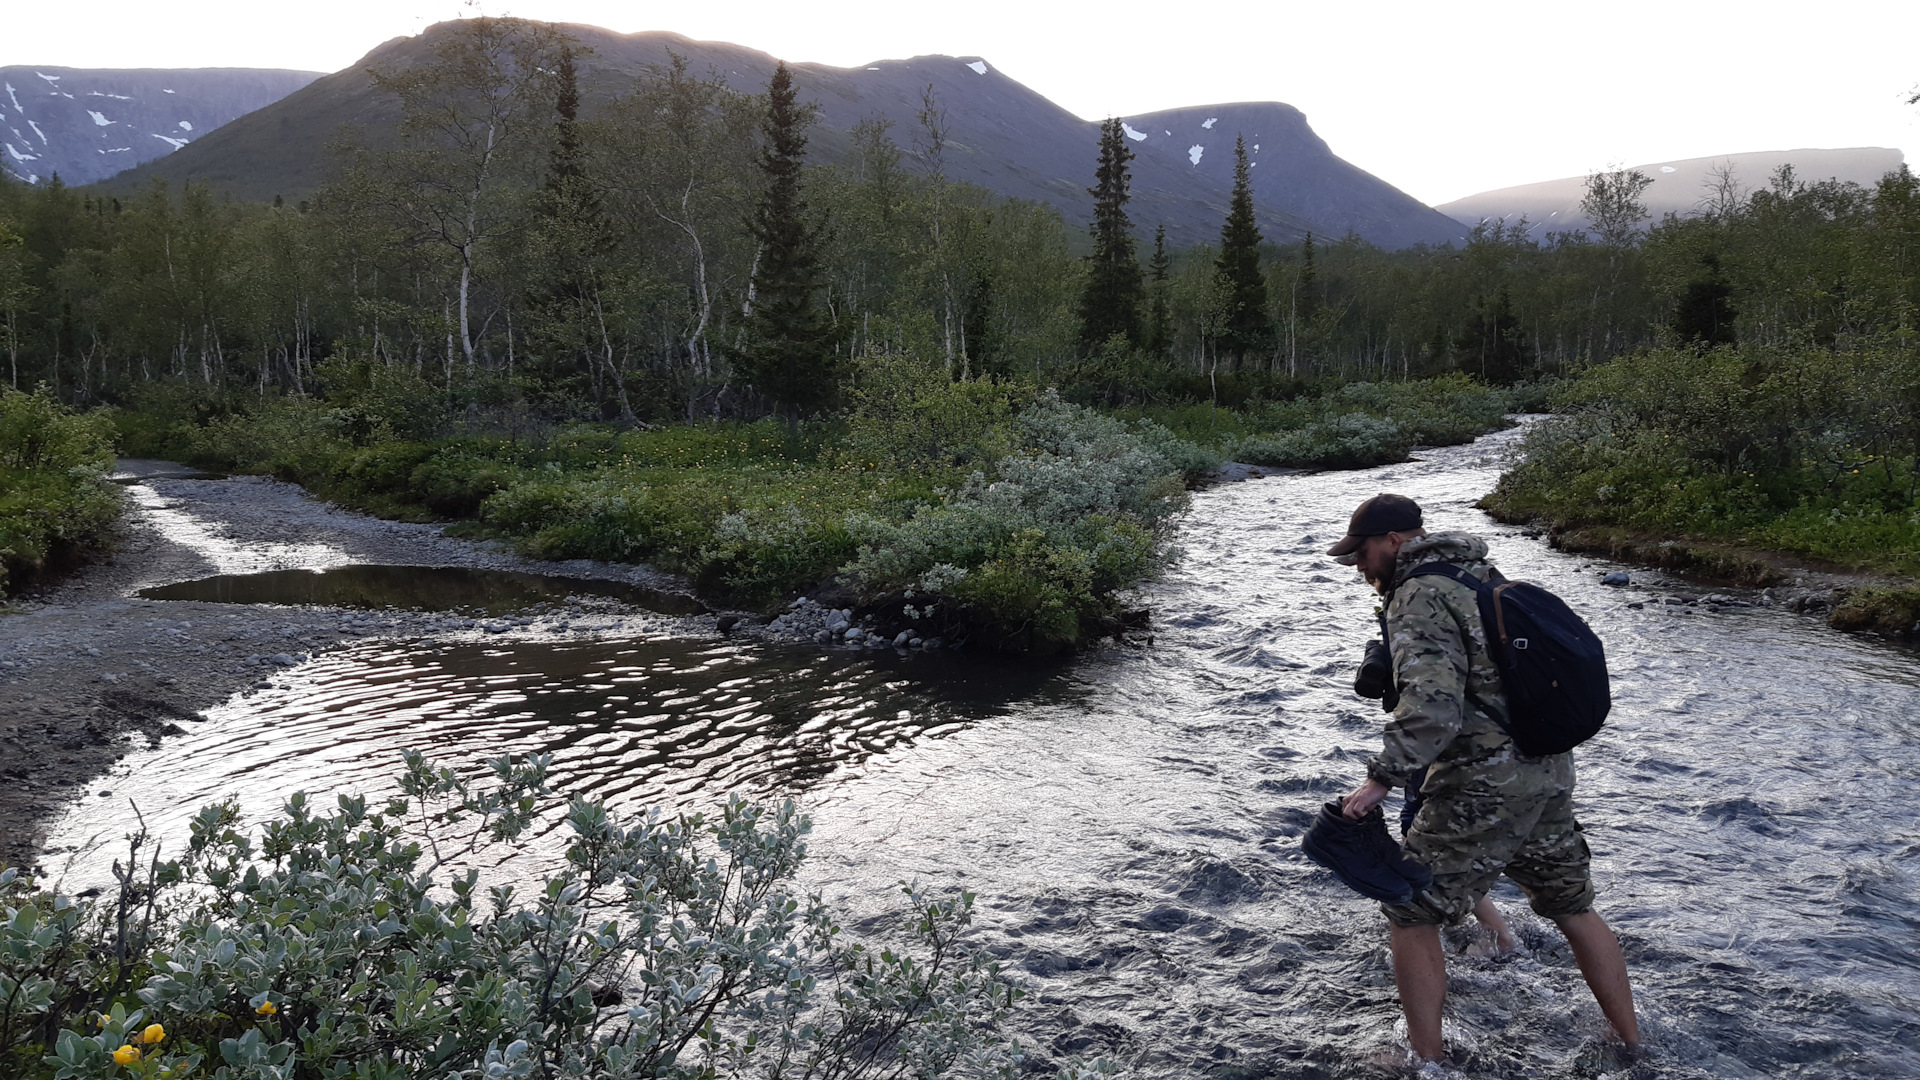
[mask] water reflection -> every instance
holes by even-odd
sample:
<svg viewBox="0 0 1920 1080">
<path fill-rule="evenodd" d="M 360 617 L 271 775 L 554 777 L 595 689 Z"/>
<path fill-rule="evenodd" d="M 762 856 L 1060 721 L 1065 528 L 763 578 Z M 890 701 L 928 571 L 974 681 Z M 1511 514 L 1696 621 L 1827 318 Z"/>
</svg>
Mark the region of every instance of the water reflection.
<svg viewBox="0 0 1920 1080">
<path fill-rule="evenodd" d="M 952 732 L 971 720 L 1044 695 L 1059 671 L 1045 666 L 971 663 L 950 654 L 774 650 L 727 642 L 705 643 L 661 635 L 640 640 L 377 642 L 329 653 L 261 690 L 223 704 L 160 752 L 138 755 L 112 784 L 114 798 L 81 803 L 61 822 L 60 847 L 114 841 L 126 830 L 126 801 L 133 800 L 163 837 L 203 804 L 236 795 L 252 816 L 272 811 L 292 792 L 390 792 L 404 750 L 419 750 L 440 763 L 469 768 L 498 753 L 554 755 L 553 783 L 560 792 L 589 792 L 622 810 L 697 805 L 735 791 L 751 794 L 802 794 L 836 771 L 856 767 L 872 755 Z M 98 850 L 72 864 L 69 884 L 96 883 L 111 851 Z"/>
<path fill-rule="evenodd" d="M 285 569 L 243 574 L 228 574 L 144 589 L 137 594 L 144 599 L 245 604 L 311 605 L 365 609 L 395 608 L 438 611 L 466 610 L 500 615 L 581 596 L 609 598 L 663 614 L 685 615 L 706 612 L 706 607 L 693 597 L 620 581 L 549 576 L 528 573 L 447 566 L 348 565 L 319 570 Z"/>
</svg>

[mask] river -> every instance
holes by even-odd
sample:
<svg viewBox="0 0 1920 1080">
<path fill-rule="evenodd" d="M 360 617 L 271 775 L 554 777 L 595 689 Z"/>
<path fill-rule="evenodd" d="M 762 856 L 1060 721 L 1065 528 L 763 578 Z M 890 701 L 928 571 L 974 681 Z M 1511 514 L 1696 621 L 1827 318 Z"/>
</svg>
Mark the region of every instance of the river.
<svg viewBox="0 0 1920 1080">
<path fill-rule="evenodd" d="M 1648 1075 L 1683 1077 L 1920 1077 L 1920 657 L 1730 593 L 1725 601 L 1667 602 L 1700 587 L 1638 570 L 1626 588 L 1599 583 L 1613 565 L 1559 553 L 1471 508 L 1493 484 L 1516 435 L 1510 431 L 1379 470 L 1265 478 L 1198 492 L 1184 532 L 1185 559 L 1147 592 L 1154 637 L 1046 667 L 948 654 L 798 650 L 689 634 L 692 621 L 664 616 L 597 637 L 588 618 L 561 639 L 456 626 L 404 642 L 372 641 L 328 653 L 217 709 L 186 734 L 126 758 L 106 786 L 118 797 L 78 802 L 52 830 L 50 850 L 84 849 L 123 830 L 124 797 L 135 799 L 164 836 L 199 804 L 232 792 L 258 813 L 291 791 L 385 790 L 404 746 L 456 763 L 503 751 L 552 751 L 561 788 L 596 792 L 620 808 L 708 803 L 728 790 L 799 797 L 816 824 L 804 877 L 860 925 L 890 909 L 902 878 L 978 894 L 976 936 L 1029 991 L 1015 1030 L 1038 1056 L 1110 1054 L 1146 1077 L 1376 1076 L 1402 1036 L 1380 914 L 1301 856 L 1297 838 L 1321 802 L 1354 786 L 1378 740 L 1381 713 L 1348 690 L 1375 599 L 1353 573 L 1321 556 L 1359 500 L 1386 489 L 1418 498 L 1430 525 L 1485 534 L 1504 573 L 1548 585 L 1589 618 L 1609 647 L 1616 703 L 1606 731 L 1579 751 L 1578 811 L 1593 849 L 1600 910 L 1621 934 L 1652 1055 Z M 1466 1077 L 1598 1076 L 1601 1021 L 1558 934 L 1506 883 L 1494 895 L 1527 946 L 1517 959 L 1453 958 L 1448 1030 Z M 70 865 L 73 881 L 98 872 L 96 855 Z"/>
</svg>

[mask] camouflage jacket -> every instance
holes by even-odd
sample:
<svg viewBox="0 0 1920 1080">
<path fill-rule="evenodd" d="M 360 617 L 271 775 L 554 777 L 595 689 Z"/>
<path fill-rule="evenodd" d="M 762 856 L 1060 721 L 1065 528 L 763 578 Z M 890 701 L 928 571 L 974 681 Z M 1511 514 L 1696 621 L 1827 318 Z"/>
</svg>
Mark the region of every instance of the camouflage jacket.
<svg viewBox="0 0 1920 1080">
<path fill-rule="evenodd" d="M 1476 595 L 1469 587 L 1440 576 L 1407 577 L 1414 568 L 1435 561 L 1451 562 L 1484 580 L 1492 571 L 1485 542 L 1464 532 L 1444 532 L 1411 539 L 1399 552 L 1392 588 L 1387 593 L 1384 621 L 1400 699 L 1386 727 L 1384 751 L 1369 762 L 1367 775 L 1391 787 L 1404 786 L 1412 772 L 1434 765 L 1445 769 L 1515 753 L 1510 739 L 1482 706 L 1505 713 L 1506 700 L 1479 612 Z"/>
</svg>

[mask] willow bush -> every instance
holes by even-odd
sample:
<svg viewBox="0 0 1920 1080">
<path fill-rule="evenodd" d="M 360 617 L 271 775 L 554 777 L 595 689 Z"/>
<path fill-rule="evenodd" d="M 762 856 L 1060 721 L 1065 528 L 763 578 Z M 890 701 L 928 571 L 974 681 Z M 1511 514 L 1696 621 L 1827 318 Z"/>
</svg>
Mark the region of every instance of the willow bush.
<svg viewBox="0 0 1920 1080">
<path fill-rule="evenodd" d="M 566 839 L 559 868 L 529 889 L 483 884 L 472 862 L 496 865 L 551 808 L 544 757 L 490 761 L 490 782 L 474 783 L 410 754 L 398 796 L 381 803 L 344 795 L 327 811 L 300 794 L 253 830 L 230 803 L 203 808 L 178 856 L 164 859 L 143 832 L 131 837 L 128 859 L 114 863 L 119 889 L 92 901 L 42 891 L 13 869 L 0 874 L 0 1073 L 25 1080 L 209 1077 L 213 1080 L 738 1077 L 1015 1077 L 1020 1050 L 997 1032 L 1018 994 L 988 959 L 963 944 L 972 896 L 934 898 L 909 887 L 905 941 L 887 947 L 849 942 L 822 901 L 794 885 L 809 825 L 790 803 L 763 806 L 734 799 L 712 814 L 649 814 L 621 821 L 595 800 L 577 796 L 564 807 Z"/>
</svg>

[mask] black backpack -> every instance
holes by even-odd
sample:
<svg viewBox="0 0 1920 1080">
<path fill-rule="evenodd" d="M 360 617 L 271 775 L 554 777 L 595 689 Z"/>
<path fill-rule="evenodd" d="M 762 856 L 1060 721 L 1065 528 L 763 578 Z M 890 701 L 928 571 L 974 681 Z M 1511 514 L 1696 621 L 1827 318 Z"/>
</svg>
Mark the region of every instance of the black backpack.
<svg viewBox="0 0 1920 1080">
<path fill-rule="evenodd" d="M 1493 658 L 1500 672 L 1509 705 L 1508 717 L 1493 716 L 1523 755 L 1538 757 L 1565 752 L 1594 736 L 1603 725 L 1612 701 L 1603 645 L 1587 624 L 1553 593 L 1529 583 L 1507 581 L 1495 572 L 1491 581 L 1482 581 L 1457 565 L 1437 561 L 1416 567 L 1407 576 L 1442 576 L 1474 589 Z"/>
</svg>

